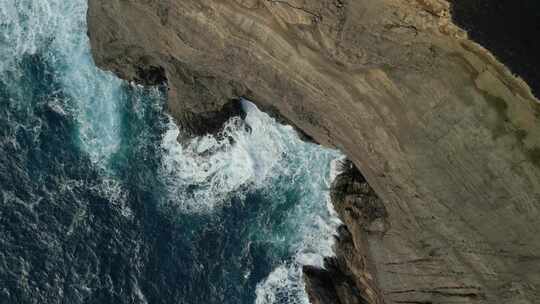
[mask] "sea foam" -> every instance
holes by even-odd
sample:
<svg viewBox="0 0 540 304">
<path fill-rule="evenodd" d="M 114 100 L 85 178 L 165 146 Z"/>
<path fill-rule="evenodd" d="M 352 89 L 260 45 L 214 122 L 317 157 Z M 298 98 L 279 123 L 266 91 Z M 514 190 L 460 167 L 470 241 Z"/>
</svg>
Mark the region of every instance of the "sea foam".
<svg viewBox="0 0 540 304">
<path fill-rule="evenodd" d="M 333 236 L 339 223 L 328 200 L 328 190 L 332 177 L 330 162 L 340 157 L 339 153 L 299 140 L 292 127 L 282 125 L 256 108 L 254 104 L 244 100 L 243 105 L 246 115 L 244 123 L 235 117 L 229 121 L 220 136 L 204 136 L 180 145 L 177 140 L 181 132 L 169 116 L 165 122 L 166 128 L 160 143 L 162 155 L 158 176 L 166 186 L 165 201 L 179 212 L 186 214 L 209 214 L 230 203 L 232 195 L 241 199 L 247 192 L 260 191 L 269 197 L 274 205 L 284 200 L 284 193 L 292 191 L 299 193 L 296 205 L 283 220 L 281 233 L 271 230 L 256 231 L 257 240 L 281 246 L 288 252 L 291 258 L 278 264 L 272 272 L 256 286 L 256 303 L 307 303 L 301 271 L 303 265 L 322 266 L 324 256 L 332 255 Z M 27 56 L 39 56 L 41 60 L 54 67 L 51 78 L 60 84 L 60 91 L 43 101 L 52 110 L 77 122 L 77 138 L 81 149 L 103 175 L 96 192 L 121 208 L 123 216 L 131 218 L 135 215 L 126 204 L 128 198 L 123 185 L 114 175 L 111 169 L 112 158 L 122 146 L 122 111 L 130 110 L 140 116 L 145 108 L 140 99 L 133 103 L 131 109 L 125 108 L 129 97 L 126 92 L 128 85 L 109 73 L 99 70 L 93 62 L 86 32 L 87 0 L 5 0 L 0 7 L 0 79 L 4 83 L 16 82 L 20 76 L 18 66 Z M 72 192 L 70 183 L 64 182 L 65 191 Z M 132 86 L 131 90 L 137 95 L 138 87 Z M 31 104 L 24 100 L 13 100 L 20 103 Z M 39 122 L 34 125 L 39 129 Z M 39 136 L 39 130 L 34 133 Z"/>
<path fill-rule="evenodd" d="M 161 171 L 168 188 L 168 203 L 176 207 L 179 212 L 191 214 L 210 213 L 231 202 L 231 196 L 240 197 L 247 192 L 260 191 L 269 196 L 273 204 L 279 204 L 286 192 L 295 191 L 300 194 L 297 202 L 282 224 L 285 231 L 281 233 L 262 230 L 256 232 L 258 240 L 286 247 L 292 258 L 279 265 L 262 281 L 256 287 L 256 303 L 308 303 L 302 276 L 302 265 L 312 265 L 322 267 L 324 257 L 333 255 L 334 234 L 340 222 L 335 213 L 329 200 L 330 183 L 337 173 L 336 162 L 342 157 L 338 152 L 323 148 L 317 145 L 301 141 L 292 127 L 279 124 L 273 118 L 262 112 L 251 102 L 244 100 L 242 104 L 246 114 L 245 123 L 247 127 L 236 117 L 227 122 L 222 133 L 217 136 L 209 135 L 180 144 L 177 139 L 181 132 L 170 117 L 162 143 L 164 155 Z"/>
</svg>

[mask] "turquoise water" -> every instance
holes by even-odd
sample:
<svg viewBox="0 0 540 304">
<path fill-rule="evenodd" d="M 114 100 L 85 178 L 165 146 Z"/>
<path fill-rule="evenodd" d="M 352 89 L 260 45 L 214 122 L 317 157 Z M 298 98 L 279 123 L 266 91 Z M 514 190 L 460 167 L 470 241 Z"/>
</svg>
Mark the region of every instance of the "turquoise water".
<svg viewBox="0 0 540 304">
<path fill-rule="evenodd" d="M 328 204 L 328 189 L 332 174 L 331 163 L 341 155 L 334 151 L 300 141 L 291 127 L 281 125 L 244 100 L 245 122 L 233 117 L 223 129 L 232 142 L 209 136 L 194 139 L 186 145 L 180 146 L 175 139 L 181 131 L 163 110 L 166 88 L 145 88 L 124 82 L 96 68 L 91 58 L 86 32 L 86 2 L 82 0 L 2 0 L 0 7 L 0 303 L 308 303 L 301 276 L 301 265 L 322 265 L 322 257 L 332 255 L 333 234 L 339 223 Z"/>
</svg>

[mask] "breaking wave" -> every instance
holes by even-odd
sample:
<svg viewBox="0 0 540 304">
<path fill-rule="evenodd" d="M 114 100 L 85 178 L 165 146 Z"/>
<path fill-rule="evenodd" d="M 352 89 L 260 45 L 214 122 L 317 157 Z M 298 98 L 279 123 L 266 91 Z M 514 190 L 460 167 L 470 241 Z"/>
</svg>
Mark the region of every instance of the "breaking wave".
<svg viewBox="0 0 540 304">
<path fill-rule="evenodd" d="M 20 62 L 29 56 L 38 55 L 41 60 L 54 67 L 54 70 L 49 71 L 51 80 L 59 83 L 58 94 L 66 94 L 61 98 L 54 94 L 46 101 L 50 107 L 62 115 L 71 115 L 76 119 L 79 125 L 80 144 L 89 154 L 94 162 L 104 166 L 110 156 L 116 152 L 120 143 L 120 109 L 122 101 L 126 99 L 121 80 L 108 73 L 99 70 L 93 62 L 86 30 L 86 15 L 87 5 L 86 1 L 73 1 L 53 0 L 45 1 L 23 0 L 7 0 L 0 5 L 0 25 L 6 30 L 0 31 L 0 44 L 2 48 L 0 55 L 0 70 L 5 81 L 17 81 L 20 77 Z"/>
<path fill-rule="evenodd" d="M 333 236 L 339 223 L 329 203 L 328 192 L 333 175 L 331 163 L 342 156 L 337 152 L 301 141 L 291 126 L 282 125 L 247 101 L 242 101 L 246 119 L 232 118 L 219 135 L 199 137 L 180 144 L 177 139 L 181 132 L 172 119 L 163 112 L 165 98 L 161 88 L 144 88 L 123 82 L 111 74 L 98 69 L 93 62 L 86 32 L 87 0 L 5 0 L 0 5 L 0 138 L 0 193 L 3 204 L 0 208 L 3 217 L 18 219 L 26 214 L 23 222 L 0 222 L 1 235 L 26 228 L 55 246 L 42 256 L 44 249 L 36 250 L 26 243 L 23 247 L 12 239 L 1 240 L 7 254 L 0 256 L 0 281 L 19 282 L 6 274 L 18 272 L 1 268 L 20 256 L 26 256 L 22 272 L 28 275 L 29 286 L 10 285 L 7 290 L 26 299 L 40 295 L 56 295 L 42 303 L 52 303 L 62 295 L 71 303 L 83 303 L 85 298 L 102 296 L 112 288 L 127 301 L 152 303 L 153 283 L 168 289 L 169 301 L 195 302 L 188 299 L 209 299 L 216 303 L 307 303 L 302 277 L 302 265 L 322 265 L 323 257 L 332 255 Z M 43 260 L 58 269 L 70 269 L 68 273 L 54 272 L 64 284 L 53 285 L 29 274 L 27 268 L 43 275 L 51 274 L 51 269 L 42 269 Z M 117 254 L 115 263 L 125 271 L 122 275 L 103 272 L 109 265 L 112 252 Z M 219 241 L 233 239 L 237 246 L 207 244 L 208 233 Z M 179 222 L 172 224 L 161 218 L 162 214 L 149 212 L 155 207 Z M 223 269 L 222 281 L 206 272 L 205 268 Z M 153 265 L 163 277 L 146 279 L 154 268 L 144 265 Z M 78 244 L 82 249 L 65 252 L 70 244 Z M 231 259 L 243 254 L 231 263 L 221 260 L 225 255 Z M 154 240 L 160 238 L 167 240 L 167 247 Z M 20 205 L 28 209 L 29 213 L 19 212 Z M 39 222 L 42 217 L 50 222 Z"/>
<path fill-rule="evenodd" d="M 256 292 L 256 303 L 308 303 L 302 278 L 302 265 L 311 265 L 323 267 L 323 257 L 332 256 L 333 235 L 340 223 L 330 203 L 328 190 L 332 181 L 336 174 L 335 165 L 341 154 L 301 140 L 292 127 L 279 124 L 272 118 L 259 110 L 251 102 L 244 100 L 241 104 L 246 114 L 245 123 L 238 118 L 233 118 L 227 122 L 222 132 L 217 136 L 209 135 L 180 144 L 177 139 L 181 132 L 170 117 L 168 123 L 168 129 L 163 137 L 162 146 L 165 154 L 161 171 L 168 188 L 168 206 L 184 213 L 210 213 L 230 203 L 232 196 L 237 197 L 242 201 L 246 193 L 259 190 L 269 196 L 273 204 L 278 205 L 284 202 L 284 196 L 290 191 L 299 191 L 295 205 L 281 224 L 282 232 L 260 230 L 255 226 L 255 240 L 269 242 L 282 247 L 293 257 L 280 265 L 263 281 L 258 284 Z"/>
<path fill-rule="evenodd" d="M 245 123 L 238 117 L 230 119 L 226 124 L 223 131 L 217 135 L 209 135 L 191 140 L 187 143 L 181 144 L 177 141 L 180 131 L 171 118 L 169 118 L 168 129 L 164 136 L 162 144 L 165 154 L 163 162 L 162 173 L 167 182 L 170 193 L 170 200 L 176 202 L 178 208 L 185 212 L 207 212 L 227 202 L 231 195 L 237 195 L 244 191 L 258 189 L 269 185 L 280 176 L 288 175 L 295 179 L 306 172 L 307 161 L 302 158 L 314 153 L 318 149 L 313 145 L 303 144 L 297 137 L 291 126 L 278 125 L 272 118 L 260 111 L 251 103 L 244 100 L 242 104 L 246 114 Z"/>
</svg>

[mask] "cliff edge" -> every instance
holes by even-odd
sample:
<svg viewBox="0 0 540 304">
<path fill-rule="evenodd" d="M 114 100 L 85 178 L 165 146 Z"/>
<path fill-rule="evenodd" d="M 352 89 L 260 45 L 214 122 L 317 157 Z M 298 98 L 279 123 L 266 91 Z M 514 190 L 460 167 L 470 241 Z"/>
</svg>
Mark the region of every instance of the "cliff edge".
<svg viewBox="0 0 540 304">
<path fill-rule="evenodd" d="M 353 192 L 341 214 L 347 227 L 344 242 L 360 255 L 344 258 L 353 271 L 343 277 L 315 269 L 306 269 L 308 288 L 322 290 L 338 277 L 344 280 L 329 294 L 348 294 L 338 287 L 347 285 L 350 279 L 361 283 L 349 300 L 362 299 L 365 303 L 540 303 L 540 105 L 525 82 L 515 76 L 488 51 L 468 38 L 467 34 L 452 22 L 449 2 L 442 0 L 89 0 L 89 35 L 96 64 L 126 79 L 148 84 L 167 81 L 169 89 L 168 109 L 182 127 L 194 134 L 210 132 L 231 115 L 231 100 L 244 96 L 264 109 L 282 117 L 321 144 L 341 149 L 360 170 L 384 210 L 384 216 L 366 222 L 361 220 L 366 200 L 355 198 L 367 193 Z M 331 303 L 327 293 L 318 298 Z"/>
</svg>

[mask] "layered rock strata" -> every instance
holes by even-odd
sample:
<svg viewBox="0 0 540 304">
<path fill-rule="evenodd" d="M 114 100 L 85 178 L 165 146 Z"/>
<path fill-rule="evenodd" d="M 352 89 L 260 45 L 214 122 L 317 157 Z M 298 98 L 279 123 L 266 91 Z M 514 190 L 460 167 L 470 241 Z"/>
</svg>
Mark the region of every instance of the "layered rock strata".
<svg viewBox="0 0 540 304">
<path fill-rule="evenodd" d="M 384 204 L 384 229 L 352 243 L 362 247 L 376 293 L 370 300 L 390 303 L 540 303 L 540 107 L 527 84 L 515 76 L 488 51 L 468 38 L 466 33 L 452 23 L 449 2 L 441 0 L 165 0 L 89 0 L 89 34 L 96 63 L 124 78 L 150 84 L 166 80 L 169 87 L 168 109 L 181 126 L 195 134 L 210 132 L 229 115 L 223 108 L 234 98 L 245 97 L 296 126 L 320 144 L 340 149 L 355 163 Z M 344 220 L 353 240 L 355 226 Z M 325 283 L 324 276 L 312 286 Z"/>
</svg>

